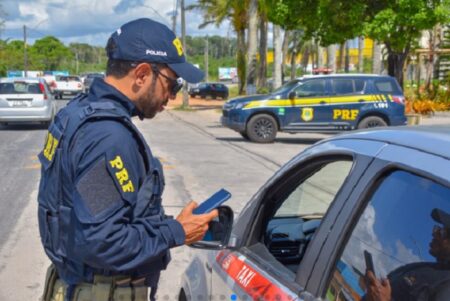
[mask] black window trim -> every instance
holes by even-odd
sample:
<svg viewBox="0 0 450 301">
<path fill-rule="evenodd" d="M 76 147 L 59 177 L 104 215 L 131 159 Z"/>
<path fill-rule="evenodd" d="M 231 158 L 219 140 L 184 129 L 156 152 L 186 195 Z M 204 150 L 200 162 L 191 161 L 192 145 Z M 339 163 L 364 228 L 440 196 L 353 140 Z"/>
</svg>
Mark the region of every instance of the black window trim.
<svg viewBox="0 0 450 301">
<path fill-rule="evenodd" d="M 320 255 L 321 258 L 327 258 L 328 260 L 325 265 L 325 268 L 315 267 L 311 274 L 311 276 L 306 285 L 306 290 L 318 297 L 323 297 L 331 280 L 333 271 L 337 261 L 340 257 L 350 237 L 355 226 L 373 194 L 386 177 L 388 175 L 396 171 L 404 171 L 432 181 L 445 186 L 450 187 L 450 183 L 429 173 L 429 172 L 396 162 L 390 162 L 377 157 L 365 172 L 374 176 L 363 179 L 358 183 L 345 205 L 337 220 L 344 223 L 336 223 L 334 230 L 329 236 Z M 336 249 L 329 246 L 331 245 L 338 246 Z M 316 278 L 314 274 L 322 276 Z M 344 219 L 340 216 L 348 216 Z M 331 244 L 326 247 L 326 243 Z"/>
</svg>

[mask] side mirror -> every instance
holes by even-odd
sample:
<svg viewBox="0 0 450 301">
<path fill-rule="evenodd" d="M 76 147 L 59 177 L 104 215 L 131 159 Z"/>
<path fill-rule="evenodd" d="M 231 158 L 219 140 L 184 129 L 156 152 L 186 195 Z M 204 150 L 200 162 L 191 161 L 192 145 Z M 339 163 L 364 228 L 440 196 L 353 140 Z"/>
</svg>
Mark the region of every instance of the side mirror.
<svg viewBox="0 0 450 301">
<path fill-rule="evenodd" d="M 296 92 L 295 91 L 291 91 L 290 93 L 289 91 L 288 97 L 290 100 L 294 100 L 296 96 Z"/>
<path fill-rule="evenodd" d="M 209 250 L 218 250 L 226 248 L 231 234 L 233 223 L 234 214 L 231 208 L 227 206 L 218 206 L 219 215 L 216 219 L 210 222 L 208 230 L 202 240 L 197 242 L 188 246 L 194 248 Z"/>
</svg>

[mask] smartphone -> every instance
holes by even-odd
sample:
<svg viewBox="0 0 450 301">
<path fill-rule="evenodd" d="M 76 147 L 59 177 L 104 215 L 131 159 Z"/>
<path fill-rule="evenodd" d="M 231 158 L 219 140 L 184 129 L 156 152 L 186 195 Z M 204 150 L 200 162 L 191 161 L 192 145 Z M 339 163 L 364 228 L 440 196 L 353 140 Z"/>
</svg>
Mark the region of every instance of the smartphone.
<svg viewBox="0 0 450 301">
<path fill-rule="evenodd" d="M 203 214 L 211 212 L 212 210 L 217 208 L 231 197 L 231 193 L 224 189 L 222 189 L 218 191 L 205 201 L 203 202 L 196 208 L 193 211 L 194 214 Z"/>
<path fill-rule="evenodd" d="M 366 271 L 371 271 L 375 276 L 375 273 L 373 261 L 372 254 L 366 250 L 364 250 L 364 255 L 366 267 Z"/>
</svg>

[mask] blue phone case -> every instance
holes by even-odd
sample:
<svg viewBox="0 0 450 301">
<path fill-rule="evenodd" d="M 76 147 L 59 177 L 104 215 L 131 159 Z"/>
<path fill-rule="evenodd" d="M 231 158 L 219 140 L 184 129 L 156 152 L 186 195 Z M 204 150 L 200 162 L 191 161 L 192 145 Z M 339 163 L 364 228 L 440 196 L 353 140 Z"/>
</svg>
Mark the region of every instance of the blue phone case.
<svg viewBox="0 0 450 301">
<path fill-rule="evenodd" d="M 203 202 L 196 208 L 193 211 L 194 214 L 202 214 L 211 212 L 212 210 L 217 208 L 231 197 L 231 193 L 224 189 L 221 189 L 205 201 Z"/>
</svg>

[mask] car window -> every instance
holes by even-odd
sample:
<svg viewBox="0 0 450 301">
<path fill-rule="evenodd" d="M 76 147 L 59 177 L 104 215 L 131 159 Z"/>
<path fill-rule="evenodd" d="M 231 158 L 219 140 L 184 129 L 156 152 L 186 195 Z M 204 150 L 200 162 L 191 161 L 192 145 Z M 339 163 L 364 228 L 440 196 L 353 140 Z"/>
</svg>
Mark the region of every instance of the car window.
<svg viewBox="0 0 450 301">
<path fill-rule="evenodd" d="M 30 83 L 22 81 L 17 81 L 13 83 L 0 83 L 0 94 L 42 94 L 42 92 L 39 86 L 39 83 Z"/>
<path fill-rule="evenodd" d="M 296 273 L 305 252 L 316 231 L 320 224 L 322 218 L 335 198 L 349 173 L 353 165 L 353 161 L 342 160 L 317 163 L 315 167 L 307 167 L 312 168 L 307 177 L 299 175 L 299 180 L 292 179 L 292 183 L 285 184 L 279 193 L 285 197 L 277 200 L 277 204 L 273 214 L 268 216 L 264 228 L 264 236 L 261 242 L 265 247 L 270 255 L 290 272 Z"/>
<path fill-rule="evenodd" d="M 308 215 L 319 216 L 323 216 L 349 173 L 353 162 L 347 161 L 338 161 L 327 164 L 307 179 L 302 182 L 287 198 L 276 212 L 275 217 L 290 216 L 303 216 Z"/>
<path fill-rule="evenodd" d="M 333 79 L 331 83 L 332 85 L 332 90 L 334 94 L 342 95 L 345 94 L 362 94 L 365 88 L 365 80 L 363 79 Z"/>
<path fill-rule="evenodd" d="M 354 84 L 352 79 L 333 79 L 332 81 L 332 85 L 333 93 L 338 94 L 352 94 L 355 92 L 354 88 Z"/>
<path fill-rule="evenodd" d="M 299 87 L 298 87 L 294 90 L 296 93 L 297 97 L 303 97 L 322 96 L 326 94 L 326 81 L 323 79 L 318 79 L 314 80 L 310 80 L 303 82 L 300 83 Z"/>
<path fill-rule="evenodd" d="M 370 300 L 374 293 L 372 289 L 376 287 L 385 292 L 386 300 L 447 300 L 450 287 L 450 188 L 420 176 L 404 171 L 395 171 L 385 177 L 371 196 L 367 205 L 352 232 L 334 269 L 331 281 L 323 297 L 329 300 Z M 369 286 L 369 276 L 365 276 L 368 269 L 373 270 L 376 278 L 372 278 Z M 385 288 L 390 287 L 390 292 Z M 447 297 L 442 299 L 436 297 Z"/>
<path fill-rule="evenodd" d="M 401 94 L 401 92 L 398 87 L 396 83 L 392 80 L 387 78 L 388 79 L 378 79 L 374 80 L 374 82 L 377 92 L 384 93 L 397 94 Z"/>
</svg>

